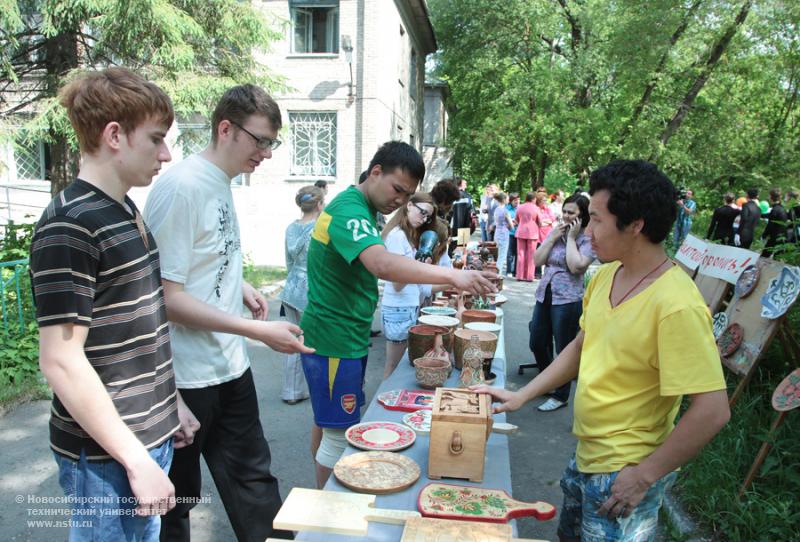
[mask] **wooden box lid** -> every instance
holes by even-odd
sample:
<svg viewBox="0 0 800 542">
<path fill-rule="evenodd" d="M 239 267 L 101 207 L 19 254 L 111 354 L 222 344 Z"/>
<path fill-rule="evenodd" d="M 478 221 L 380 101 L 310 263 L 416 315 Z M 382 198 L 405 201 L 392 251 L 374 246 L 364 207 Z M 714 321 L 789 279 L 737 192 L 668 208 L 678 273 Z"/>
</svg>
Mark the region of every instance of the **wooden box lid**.
<svg viewBox="0 0 800 542">
<path fill-rule="evenodd" d="M 436 388 L 432 413 L 432 421 L 446 421 L 463 423 L 486 424 L 491 420 L 491 397 L 487 394 L 480 394 L 466 389 L 454 388 L 440 388 Z"/>
</svg>

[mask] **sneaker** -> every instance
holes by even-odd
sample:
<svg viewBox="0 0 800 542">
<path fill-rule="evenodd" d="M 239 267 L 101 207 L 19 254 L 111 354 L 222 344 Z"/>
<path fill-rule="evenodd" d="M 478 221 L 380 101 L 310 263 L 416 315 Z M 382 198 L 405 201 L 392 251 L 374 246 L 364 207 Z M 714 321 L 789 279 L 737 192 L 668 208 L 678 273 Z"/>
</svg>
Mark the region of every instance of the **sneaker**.
<svg viewBox="0 0 800 542">
<path fill-rule="evenodd" d="M 543 412 L 551 412 L 561 408 L 567 405 L 567 403 L 551 397 L 537 408 L 538 411 Z"/>
</svg>

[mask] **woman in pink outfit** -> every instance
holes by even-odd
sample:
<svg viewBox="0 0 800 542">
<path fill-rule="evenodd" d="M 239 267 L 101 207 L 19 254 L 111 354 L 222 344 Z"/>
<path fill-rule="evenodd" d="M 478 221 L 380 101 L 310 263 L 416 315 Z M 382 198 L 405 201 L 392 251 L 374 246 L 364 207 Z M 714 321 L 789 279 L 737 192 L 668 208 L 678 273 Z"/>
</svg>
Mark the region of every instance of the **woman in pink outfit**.
<svg viewBox="0 0 800 542">
<path fill-rule="evenodd" d="M 534 261 L 533 256 L 540 236 L 539 225 L 539 209 L 534 202 L 535 196 L 534 192 L 529 192 L 526 196 L 524 203 L 518 207 L 515 219 L 517 226 L 517 230 L 515 235 L 517 239 L 517 258 L 516 279 L 524 281 L 532 281 L 534 276 Z"/>
<path fill-rule="evenodd" d="M 538 212 L 537 222 L 539 229 L 539 239 L 542 243 L 551 232 L 556 222 L 556 218 L 554 213 L 547 203 L 549 203 L 547 191 L 545 187 L 541 187 L 536 190 L 535 202 Z M 534 279 L 541 279 L 542 266 L 537 266 L 535 268 Z"/>
</svg>

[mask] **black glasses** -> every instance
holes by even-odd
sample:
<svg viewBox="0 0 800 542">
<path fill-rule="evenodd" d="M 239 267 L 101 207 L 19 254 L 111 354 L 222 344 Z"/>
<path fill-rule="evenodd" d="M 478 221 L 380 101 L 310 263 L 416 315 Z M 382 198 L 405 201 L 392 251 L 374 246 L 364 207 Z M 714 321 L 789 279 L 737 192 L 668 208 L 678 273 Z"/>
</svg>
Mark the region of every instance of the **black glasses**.
<svg viewBox="0 0 800 542">
<path fill-rule="evenodd" d="M 236 126 L 254 139 L 256 143 L 257 148 L 264 150 L 268 148 L 272 150 L 276 149 L 280 146 L 282 142 L 277 139 L 273 139 L 266 137 L 260 137 L 255 135 L 236 122 L 230 120 L 230 123 Z"/>
<path fill-rule="evenodd" d="M 419 211 L 422 216 L 424 220 L 424 224 L 431 222 L 432 218 L 433 218 L 431 213 L 424 209 L 420 207 L 417 203 L 413 202 L 411 202 L 414 207 Z"/>
</svg>

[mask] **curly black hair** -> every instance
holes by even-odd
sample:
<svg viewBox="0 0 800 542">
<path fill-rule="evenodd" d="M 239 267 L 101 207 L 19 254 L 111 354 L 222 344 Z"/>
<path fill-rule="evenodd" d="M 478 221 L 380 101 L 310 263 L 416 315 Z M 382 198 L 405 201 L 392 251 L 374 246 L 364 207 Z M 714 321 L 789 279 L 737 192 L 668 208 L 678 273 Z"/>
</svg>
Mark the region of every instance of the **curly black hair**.
<svg viewBox="0 0 800 542">
<path fill-rule="evenodd" d="M 608 209 L 611 214 L 615 215 L 617 227 L 620 231 L 633 222 L 640 219 L 644 221 L 642 232 L 652 243 L 661 243 L 667 237 L 677 217 L 677 204 L 678 194 L 672 181 L 653 164 L 642 160 L 616 160 L 592 172 L 589 181 L 589 194 L 594 195 L 597 191 L 605 190 L 609 191 Z"/>
</svg>

